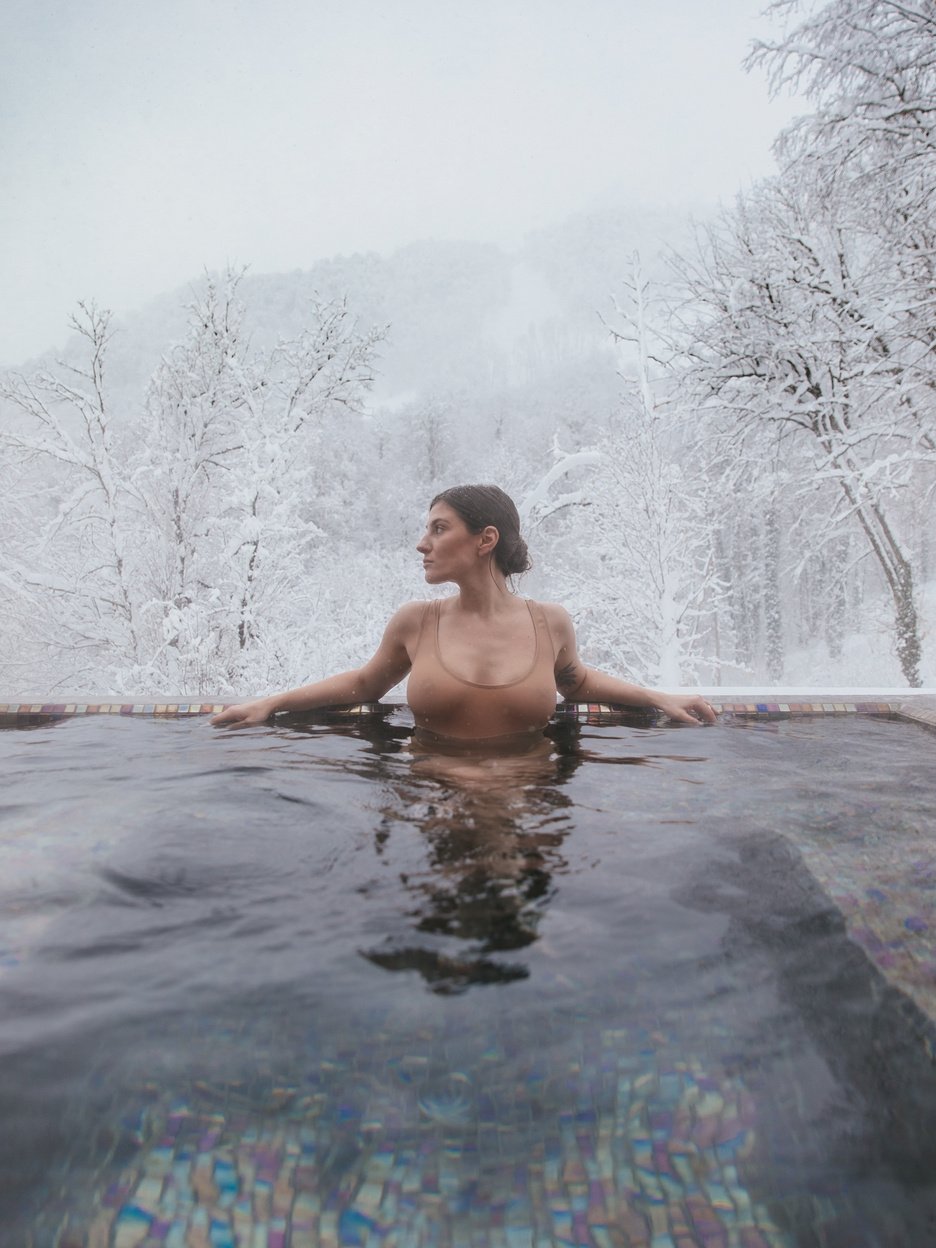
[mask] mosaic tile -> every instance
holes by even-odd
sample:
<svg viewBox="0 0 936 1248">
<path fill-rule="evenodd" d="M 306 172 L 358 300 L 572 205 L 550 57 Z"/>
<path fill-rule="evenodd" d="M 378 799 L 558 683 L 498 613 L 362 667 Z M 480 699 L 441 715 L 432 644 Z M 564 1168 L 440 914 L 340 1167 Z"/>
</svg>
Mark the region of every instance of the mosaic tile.
<svg viewBox="0 0 936 1248">
<path fill-rule="evenodd" d="M 149 1248 L 153 1244 L 214 1248 L 391 1245 L 526 1248 L 586 1248 L 741 1245 L 793 1248 L 749 1189 L 744 1167 L 753 1150 L 758 1113 L 754 1097 L 738 1075 L 707 1069 L 697 1057 L 674 1060 L 662 1033 L 649 1041 L 633 1027 L 605 1031 L 597 1049 L 570 1063 L 567 1052 L 552 1072 L 541 1063 L 533 1070 L 485 1064 L 491 1107 L 476 1095 L 471 1119 L 419 1115 L 396 1127 L 378 1115 L 374 1144 L 361 1148 L 355 1120 L 341 1119 L 342 1082 L 354 1073 L 332 1062 L 335 1089 L 313 1111 L 295 1087 L 286 1112 L 274 1118 L 206 1103 L 211 1087 L 189 1100 L 165 1097 L 141 1117 L 141 1144 L 119 1172 L 103 1179 L 88 1208 L 69 1217 L 67 1248 Z M 537 1103 L 544 1077 L 566 1087 L 565 1099 L 536 1127 L 534 1140 L 523 1134 L 518 1113 L 529 1088 Z M 449 1085 L 426 1085 L 420 1097 L 458 1095 L 475 1086 L 469 1073 L 452 1072 Z M 598 1089 L 610 1080 L 618 1093 L 598 1110 Z M 343 1156 L 341 1173 L 326 1159 Z M 513 1154 L 499 1150 L 514 1137 Z"/>
<path fill-rule="evenodd" d="M 848 933 L 890 982 L 914 1002 L 924 1015 L 936 1026 L 936 888 L 931 857 L 922 849 L 918 838 L 905 838 L 897 834 L 878 840 L 862 836 L 860 824 L 843 833 L 833 843 L 804 829 L 795 834 L 783 832 L 796 845 L 809 870 L 845 918 Z"/>
<path fill-rule="evenodd" d="M 898 698 L 891 701 L 770 701 L 764 698 L 741 701 L 711 695 L 709 700 L 718 713 L 734 717 L 773 718 L 801 715 L 826 715 L 861 714 L 890 715 L 910 719 L 930 727 L 936 727 L 936 698 L 923 698 L 913 701 Z M 196 716 L 216 714 L 234 703 L 228 701 L 192 702 L 180 701 L 164 703 L 0 703 L 0 720 L 40 716 L 59 717 L 99 714 L 118 714 L 131 717 L 170 716 Z M 554 718 L 558 722 L 571 720 L 595 724 L 619 722 L 623 716 L 632 721 L 635 716 L 655 717 L 656 713 L 647 709 L 600 703 L 559 703 Z M 327 719 L 351 719 L 386 714 L 402 707 L 402 703 L 388 702 L 321 708 L 313 715 Z"/>
</svg>

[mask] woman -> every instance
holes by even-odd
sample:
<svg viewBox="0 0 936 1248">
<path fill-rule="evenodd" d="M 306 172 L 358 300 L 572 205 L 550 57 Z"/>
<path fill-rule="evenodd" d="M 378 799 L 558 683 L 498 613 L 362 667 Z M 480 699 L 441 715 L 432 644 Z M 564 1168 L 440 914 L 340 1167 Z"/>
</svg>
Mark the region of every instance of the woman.
<svg viewBox="0 0 936 1248">
<path fill-rule="evenodd" d="M 638 687 L 584 666 L 578 655 L 572 619 L 562 606 L 526 600 L 509 591 L 507 577 L 529 570 L 530 562 L 514 502 L 495 485 L 467 485 L 445 490 L 432 500 L 426 531 L 418 545 L 428 584 L 455 583 L 458 594 L 441 600 L 408 602 L 392 616 L 375 655 L 361 668 L 283 693 L 233 706 L 213 717 L 214 725 L 239 728 L 261 724 L 277 711 L 302 711 L 329 705 L 375 701 L 408 675 L 407 697 L 421 738 L 489 743 L 541 733 L 554 711 L 556 690 L 569 700 L 658 708 L 673 720 L 693 724 L 716 720 L 711 706 L 699 695 L 671 695 Z"/>
</svg>

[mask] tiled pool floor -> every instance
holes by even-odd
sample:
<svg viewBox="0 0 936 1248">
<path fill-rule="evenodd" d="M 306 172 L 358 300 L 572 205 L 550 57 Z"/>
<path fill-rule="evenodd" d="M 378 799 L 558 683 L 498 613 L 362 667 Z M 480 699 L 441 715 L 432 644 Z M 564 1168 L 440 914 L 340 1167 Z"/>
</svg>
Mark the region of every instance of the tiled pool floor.
<svg viewBox="0 0 936 1248">
<path fill-rule="evenodd" d="M 543 1094 L 543 1070 L 534 1060 L 523 1070 L 495 1064 L 483 1082 L 458 1074 L 459 1087 L 441 1091 L 418 1077 L 432 1063 L 431 1046 L 413 1036 L 409 1052 L 387 1061 L 386 1051 L 369 1099 L 349 1093 L 348 1078 L 367 1079 L 358 1053 L 356 1072 L 337 1054 L 321 1062 L 322 1076 L 315 1089 L 280 1087 L 285 1112 L 263 1115 L 233 1088 L 200 1086 L 189 1099 L 151 1105 L 141 1126 L 148 1143 L 85 1209 L 62 1215 L 55 1248 L 325 1248 L 408 1245 L 514 1248 L 579 1245 L 601 1248 L 793 1248 L 743 1176 L 755 1145 L 756 1102 L 738 1075 L 706 1069 L 698 1059 L 674 1060 L 664 1034 L 603 1030 L 594 1046 L 548 1078 L 563 1080 L 566 1109 L 544 1122 L 531 1121 L 531 1108 Z M 395 1061 L 414 1078 L 414 1087 L 386 1085 Z M 380 1054 L 384 1037 L 376 1034 L 372 1048 Z"/>
<path fill-rule="evenodd" d="M 831 830 L 818 821 L 808 828 L 782 829 L 784 835 L 796 848 L 813 877 L 842 914 L 849 935 L 891 985 L 907 996 L 924 1016 L 922 1034 L 929 1053 L 936 1060 L 936 820 L 936 811 L 929 829 L 911 823 L 879 829 L 859 806 L 845 827 L 840 821 Z"/>
</svg>

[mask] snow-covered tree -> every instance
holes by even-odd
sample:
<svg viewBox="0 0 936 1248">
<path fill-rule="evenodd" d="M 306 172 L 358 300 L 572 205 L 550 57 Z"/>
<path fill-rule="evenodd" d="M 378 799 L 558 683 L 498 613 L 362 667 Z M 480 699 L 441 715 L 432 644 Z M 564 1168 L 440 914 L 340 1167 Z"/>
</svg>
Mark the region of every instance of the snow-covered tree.
<svg viewBox="0 0 936 1248">
<path fill-rule="evenodd" d="M 80 684 L 85 672 L 116 660 L 122 668 L 136 669 L 141 659 L 141 587 L 134 576 L 133 485 L 122 468 L 128 446 L 108 405 L 104 364 L 111 332 L 111 315 L 92 304 L 81 304 L 70 323 L 85 345 L 85 363 L 41 372 L 29 378 L 13 375 L 0 381 L 0 395 L 21 419 L 9 422 L 0 434 L 0 441 L 14 460 L 37 470 L 20 478 L 19 489 L 5 498 L 9 531 L 7 558 L 15 563 L 20 592 L 29 597 L 31 626 L 45 647 L 69 652 L 73 679 Z M 24 523 L 21 500 L 31 496 L 30 523 Z"/>
<path fill-rule="evenodd" d="M 905 3 L 901 0 L 833 0 L 823 5 L 804 5 L 801 0 L 776 0 L 773 12 L 804 19 L 776 41 L 756 43 L 749 62 L 767 67 L 775 92 L 787 84 L 805 93 L 817 108 L 782 133 L 776 148 L 787 172 L 808 187 L 815 185 L 839 213 L 840 236 L 849 236 L 852 266 L 856 247 L 865 254 L 863 300 L 879 310 L 873 349 L 890 363 L 899 379 L 904 435 L 932 457 L 936 447 L 934 355 L 936 348 L 936 9 L 931 3 Z"/>
<path fill-rule="evenodd" d="M 578 527 L 575 560 L 568 574 L 573 586 L 570 604 L 581 629 L 584 648 L 595 661 L 643 682 L 672 686 L 696 680 L 703 662 L 714 662 L 712 626 L 723 597 L 713 538 L 713 513 L 702 462 L 693 452 L 695 431 L 675 389 L 671 354 L 654 308 L 652 293 L 636 259 L 611 331 L 623 350 L 622 401 L 618 418 L 599 447 L 600 456 L 581 491 L 589 501 L 588 515 Z"/>
<path fill-rule="evenodd" d="M 854 525 L 860 530 L 893 602 L 896 651 L 907 682 L 918 685 L 921 648 L 913 570 L 913 553 L 899 530 L 900 505 L 895 496 L 907 487 L 913 470 L 931 459 L 927 410 L 918 404 L 918 376 L 903 367 L 904 351 L 895 349 L 889 269 L 867 228 L 850 218 L 855 205 L 837 184 L 811 178 L 809 167 L 760 185 L 703 236 L 696 257 L 678 266 L 695 309 L 701 310 L 692 323 L 688 353 L 698 398 L 739 423 L 768 455 L 771 439 L 782 435 L 793 449 L 786 462 L 800 470 L 799 487 L 813 491 L 832 485 L 837 493 L 825 526 Z"/>
<path fill-rule="evenodd" d="M 806 3 L 802 0 L 773 0 L 769 12 L 787 21 L 788 29 L 779 39 L 756 41 L 748 63 L 767 67 L 774 92 L 788 85 L 805 94 L 816 106 L 815 113 L 802 117 L 783 137 L 784 145 L 796 147 L 802 135 L 809 143 L 824 135 L 839 148 L 839 158 L 859 162 L 872 176 L 885 160 L 900 180 L 914 170 L 902 170 L 909 155 L 928 160 L 936 153 L 936 114 L 933 103 L 936 87 L 936 12 L 929 0 L 830 0 L 826 3 Z"/>
<path fill-rule="evenodd" d="M 188 338 L 165 353 L 140 410 L 114 414 L 109 407 L 104 368 L 111 323 L 106 313 L 85 307 L 74 324 L 87 341 L 88 366 L 5 381 L 2 394 L 23 419 L 2 438 L 21 460 L 42 461 L 43 479 L 59 498 L 58 507 L 33 535 L 20 528 L 18 550 L 26 587 L 37 594 L 39 627 L 69 688 L 87 687 L 89 670 L 108 688 L 125 693 L 161 689 L 198 696 L 295 679 L 301 661 L 296 642 L 316 613 L 314 551 L 327 515 L 340 530 L 349 493 L 347 436 L 371 379 L 378 332 L 360 332 L 343 302 L 313 304 L 307 331 L 268 350 L 252 350 L 237 295 L 238 273 L 208 280 L 191 304 Z"/>
<path fill-rule="evenodd" d="M 380 334 L 359 332 L 344 303 L 314 304 L 309 310 L 310 327 L 296 339 L 254 352 L 244 331 L 244 308 L 238 298 L 239 274 L 228 273 L 220 283 L 210 278 L 191 306 L 190 337 L 166 354 L 149 389 L 141 454 L 131 467 L 151 525 L 158 533 L 150 609 L 159 624 L 153 647 L 161 678 L 172 687 L 230 689 L 283 679 L 290 668 L 297 630 L 314 610 L 315 590 L 309 568 L 327 516 L 341 517 L 340 496 L 349 499 L 346 433 L 372 377 L 373 356 Z"/>
</svg>

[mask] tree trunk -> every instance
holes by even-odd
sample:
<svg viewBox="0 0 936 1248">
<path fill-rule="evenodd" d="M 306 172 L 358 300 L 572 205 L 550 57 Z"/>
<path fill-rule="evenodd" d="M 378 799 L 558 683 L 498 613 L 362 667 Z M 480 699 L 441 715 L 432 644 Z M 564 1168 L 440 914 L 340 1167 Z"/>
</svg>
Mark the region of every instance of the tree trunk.
<svg viewBox="0 0 936 1248">
<path fill-rule="evenodd" d="M 780 583 L 780 538 L 776 507 L 772 502 L 766 511 L 764 530 L 764 568 L 763 601 L 766 664 L 769 681 L 774 684 L 782 682 L 784 670 L 784 651 Z"/>
<path fill-rule="evenodd" d="M 859 500 L 854 489 L 847 480 L 843 480 L 842 485 L 847 498 L 854 507 L 858 521 L 866 535 L 892 597 L 895 619 L 895 650 L 905 679 L 910 687 L 917 688 L 922 684 L 919 672 L 922 650 L 919 634 L 919 624 L 914 598 L 914 588 L 912 568 L 895 537 L 879 503 L 868 504 Z"/>
<path fill-rule="evenodd" d="M 828 603 L 825 619 L 825 636 L 829 656 L 836 660 L 842 656 L 847 616 L 847 607 L 845 575 L 849 546 L 847 537 L 841 536 L 829 543 L 829 548 L 823 561 L 827 589 Z"/>
</svg>

